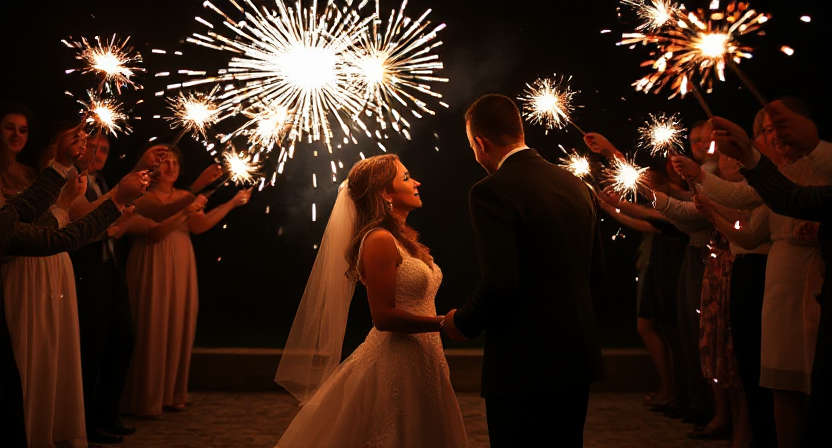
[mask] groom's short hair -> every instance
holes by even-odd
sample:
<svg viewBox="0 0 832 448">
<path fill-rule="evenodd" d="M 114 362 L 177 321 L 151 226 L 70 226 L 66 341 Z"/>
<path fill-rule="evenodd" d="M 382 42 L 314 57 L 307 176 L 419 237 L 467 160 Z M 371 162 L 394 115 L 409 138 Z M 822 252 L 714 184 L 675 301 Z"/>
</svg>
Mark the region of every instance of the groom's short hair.
<svg viewBox="0 0 832 448">
<path fill-rule="evenodd" d="M 503 146 L 523 141 L 524 137 L 523 123 L 519 109 L 513 100 L 506 96 L 498 94 L 487 94 L 476 100 L 468 109 L 465 114 L 465 119 L 469 126 L 473 136 L 481 136 L 496 144 Z"/>
</svg>

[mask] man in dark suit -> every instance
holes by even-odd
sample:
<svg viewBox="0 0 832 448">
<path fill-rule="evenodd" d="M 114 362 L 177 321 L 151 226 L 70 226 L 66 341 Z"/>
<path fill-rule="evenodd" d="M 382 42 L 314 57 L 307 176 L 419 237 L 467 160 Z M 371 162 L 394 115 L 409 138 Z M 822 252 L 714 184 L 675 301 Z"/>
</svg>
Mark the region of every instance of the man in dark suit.
<svg viewBox="0 0 832 448">
<path fill-rule="evenodd" d="M 486 95 L 475 102 L 465 114 L 468 139 L 476 159 L 489 174 L 470 189 L 469 201 L 482 279 L 474 294 L 462 307 L 447 314 L 442 325 L 447 335 L 458 340 L 471 340 L 485 330 L 481 394 L 485 399 L 491 447 L 537 446 L 547 438 L 565 447 L 582 447 L 590 383 L 606 377 L 591 299 L 591 289 L 599 284 L 604 274 L 603 252 L 600 235 L 598 206 L 586 185 L 571 173 L 547 161 L 525 145 L 522 118 L 514 101 L 502 95 Z"/>
<path fill-rule="evenodd" d="M 745 166 L 741 171 L 750 185 L 755 188 L 772 212 L 799 219 L 820 222 L 818 237 L 821 252 L 826 268 L 822 290 L 817 299 L 822 306 L 811 376 L 811 388 L 804 446 L 814 448 L 832 446 L 832 431 L 827 427 L 832 420 L 832 286 L 829 282 L 832 277 L 832 186 L 809 187 L 797 185 L 783 175 L 774 163 L 754 148 L 754 144 L 741 127 L 717 116 L 714 121 L 715 137 L 720 152 L 741 162 Z M 815 123 L 810 119 L 791 110 L 780 101 L 773 101 L 766 106 L 766 112 L 773 125 L 777 139 L 803 153 L 809 153 L 815 150 L 821 143 Z"/>
<path fill-rule="evenodd" d="M 124 264 L 116 243 L 113 238 L 105 234 L 104 239 L 69 253 L 75 274 L 77 294 L 85 413 L 88 442 L 93 443 L 121 443 L 124 435 L 135 433 L 135 428 L 124 426 L 118 416 L 118 408 L 132 357 L 135 338 L 132 319 L 124 281 L 121 274 Z M 88 171 L 88 185 L 83 202 L 93 203 L 110 192 L 101 172 L 110 154 L 110 144 L 105 133 L 87 140 L 86 156 L 76 163 L 77 169 Z M 75 206 L 71 211 L 71 217 L 76 220 L 78 211 Z"/>
</svg>

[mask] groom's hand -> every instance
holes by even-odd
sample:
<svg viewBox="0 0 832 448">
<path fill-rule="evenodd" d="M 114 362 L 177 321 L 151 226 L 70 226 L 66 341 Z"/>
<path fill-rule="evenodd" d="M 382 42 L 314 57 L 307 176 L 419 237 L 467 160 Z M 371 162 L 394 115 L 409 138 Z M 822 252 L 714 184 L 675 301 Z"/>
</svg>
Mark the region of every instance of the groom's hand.
<svg viewBox="0 0 832 448">
<path fill-rule="evenodd" d="M 457 309 L 453 309 L 445 315 L 443 326 L 444 331 L 447 336 L 456 341 L 465 342 L 470 340 L 455 326 L 454 317 Z"/>
</svg>

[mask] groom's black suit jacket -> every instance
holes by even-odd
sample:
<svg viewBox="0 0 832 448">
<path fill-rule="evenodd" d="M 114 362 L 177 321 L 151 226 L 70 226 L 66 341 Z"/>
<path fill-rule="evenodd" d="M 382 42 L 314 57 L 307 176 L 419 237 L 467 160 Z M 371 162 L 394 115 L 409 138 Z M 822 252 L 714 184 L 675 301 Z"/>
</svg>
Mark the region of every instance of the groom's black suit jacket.
<svg viewBox="0 0 832 448">
<path fill-rule="evenodd" d="M 604 274 L 604 264 L 599 225 L 599 208 L 587 186 L 571 173 L 545 160 L 534 149 L 525 149 L 509 156 L 498 170 L 474 185 L 468 196 L 482 278 L 472 298 L 456 312 L 453 323 L 470 339 L 485 331 L 482 385 L 482 397 L 518 397 L 559 390 L 605 378 L 605 371 L 591 298 L 591 289 L 600 283 Z"/>
</svg>

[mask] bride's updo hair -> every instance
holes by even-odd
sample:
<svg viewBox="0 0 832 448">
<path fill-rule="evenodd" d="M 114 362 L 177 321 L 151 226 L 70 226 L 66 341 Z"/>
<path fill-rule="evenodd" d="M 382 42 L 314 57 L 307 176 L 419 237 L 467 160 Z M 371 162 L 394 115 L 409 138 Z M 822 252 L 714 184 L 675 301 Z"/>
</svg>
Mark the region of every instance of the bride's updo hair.
<svg viewBox="0 0 832 448">
<path fill-rule="evenodd" d="M 356 278 L 358 273 L 358 258 L 360 246 L 365 235 L 373 229 L 382 228 L 390 232 L 401 246 L 412 256 L 425 262 L 428 266 L 432 266 L 432 258 L 427 247 L 418 242 L 418 233 L 406 224 L 404 220 L 392 213 L 382 195 L 384 191 L 390 189 L 397 174 L 397 166 L 398 156 L 390 154 L 371 157 L 357 162 L 351 170 L 348 176 L 349 195 L 355 204 L 356 212 L 356 232 L 348 247 L 345 255 L 350 267 L 348 272 Z"/>
</svg>

